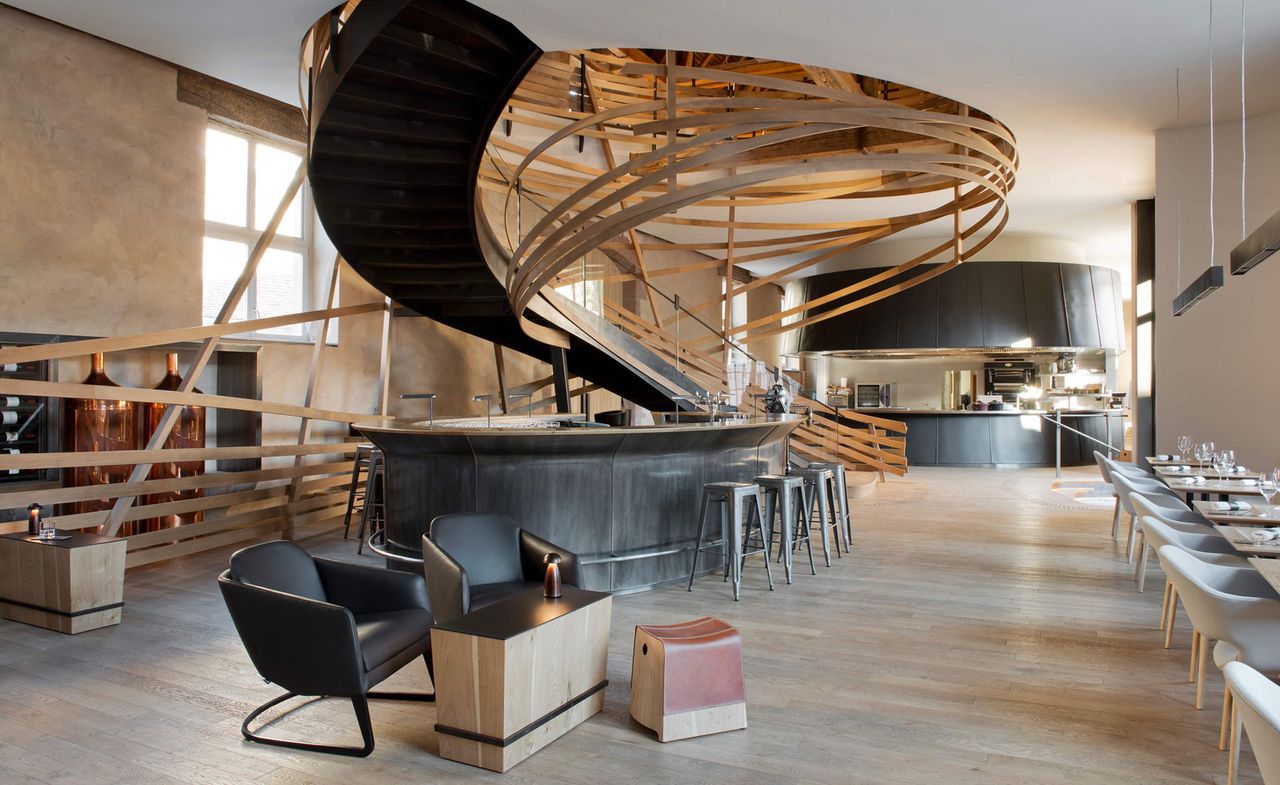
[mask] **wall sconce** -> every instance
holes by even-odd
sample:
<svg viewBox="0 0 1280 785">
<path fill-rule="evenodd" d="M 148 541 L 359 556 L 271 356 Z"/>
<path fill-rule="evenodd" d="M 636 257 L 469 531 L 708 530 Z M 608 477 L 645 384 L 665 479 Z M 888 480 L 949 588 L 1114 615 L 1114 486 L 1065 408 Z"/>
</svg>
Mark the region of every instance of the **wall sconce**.
<svg viewBox="0 0 1280 785">
<path fill-rule="evenodd" d="M 547 565 L 544 586 L 544 598 L 560 598 L 562 594 L 562 586 L 559 566 L 563 557 L 558 553 L 551 552 L 545 555 L 543 561 Z"/>
</svg>

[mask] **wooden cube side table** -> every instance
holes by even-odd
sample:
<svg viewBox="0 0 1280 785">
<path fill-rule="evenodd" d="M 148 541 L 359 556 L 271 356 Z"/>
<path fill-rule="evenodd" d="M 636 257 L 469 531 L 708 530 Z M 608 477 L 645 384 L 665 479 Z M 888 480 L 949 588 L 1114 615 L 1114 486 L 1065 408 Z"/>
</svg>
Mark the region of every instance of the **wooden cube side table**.
<svg viewBox="0 0 1280 785">
<path fill-rule="evenodd" d="M 436 686 L 437 730 L 441 757 L 500 772 L 506 771 L 603 709 L 612 595 L 565 587 L 561 599 L 545 599 L 539 587 L 432 628 L 431 635 Z"/>
<path fill-rule="evenodd" d="M 123 603 L 123 580 L 127 542 L 123 539 L 74 532 L 69 540 L 42 542 L 28 534 L 11 534 L 0 536 L 0 617 L 69 634 L 74 634 L 120 623 Z"/>
</svg>

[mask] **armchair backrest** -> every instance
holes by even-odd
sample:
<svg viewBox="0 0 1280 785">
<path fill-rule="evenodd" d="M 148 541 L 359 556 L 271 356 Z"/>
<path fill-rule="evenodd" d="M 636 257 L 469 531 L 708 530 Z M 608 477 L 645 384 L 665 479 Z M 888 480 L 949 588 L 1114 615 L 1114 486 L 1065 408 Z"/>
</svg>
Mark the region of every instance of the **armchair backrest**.
<svg viewBox="0 0 1280 785">
<path fill-rule="evenodd" d="M 1200 552 L 1215 552 L 1225 553 L 1232 549 L 1225 539 L 1212 530 L 1194 532 L 1183 531 L 1151 516 L 1142 516 L 1140 523 L 1150 543 L 1156 550 L 1165 545 L 1171 545 L 1185 551 Z"/>
<path fill-rule="evenodd" d="M 1162 494 L 1148 494 L 1140 492 L 1132 492 L 1129 497 L 1137 515 L 1152 517 L 1175 528 L 1195 525 L 1205 532 L 1211 532 L 1207 519 L 1190 509 L 1179 498 Z"/>
<path fill-rule="evenodd" d="M 1136 480 L 1116 472 L 1112 472 L 1112 481 L 1125 512 L 1131 515 L 1138 515 L 1131 499 L 1132 494 L 1140 493 L 1152 499 L 1161 499 L 1156 503 L 1166 507 L 1165 498 L 1172 498 L 1176 500 L 1176 496 L 1166 487 L 1155 481 Z M 1178 506 L 1184 506 L 1181 501 L 1177 500 Z"/>
<path fill-rule="evenodd" d="M 1103 480 L 1109 484 L 1112 484 L 1111 473 L 1108 464 L 1108 458 L 1096 449 L 1093 453 L 1095 460 L 1100 470 Z"/>
<path fill-rule="evenodd" d="M 258 544 L 239 550 L 230 557 L 229 568 L 231 577 L 244 584 L 271 589 L 289 594 L 323 602 L 328 600 L 314 558 L 293 541 L 280 540 Z"/>
<path fill-rule="evenodd" d="M 521 580 L 523 576 L 520 543 L 520 528 L 510 516 L 493 513 L 459 513 L 438 516 L 431 523 L 429 536 L 432 542 L 456 561 L 466 572 L 470 586 Z"/>
<path fill-rule="evenodd" d="M 1280 631 L 1280 600 L 1264 579 L 1252 568 L 1242 569 L 1205 563 L 1189 553 L 1173 546 L 1165 545 L 1157 550 L 1161 565 L 1173 583 L 1192 623 L 1204 635 L 1211 639 L 1232 641 L 1240 649 L 1265 629 L 1275 643 L 1280 643 L 1275 637 Z"/>
</svg>

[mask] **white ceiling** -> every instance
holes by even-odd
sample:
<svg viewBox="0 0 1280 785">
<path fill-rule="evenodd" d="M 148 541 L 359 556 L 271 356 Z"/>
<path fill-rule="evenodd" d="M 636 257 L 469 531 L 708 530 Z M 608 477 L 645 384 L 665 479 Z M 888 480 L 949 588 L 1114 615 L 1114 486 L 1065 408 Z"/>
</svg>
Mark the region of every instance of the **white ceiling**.
<svg viewBox="0 0 1280 785">
<path fill-rule="evenodd" d="M 1010 233 L 1048 235 L 1081 243 L 1092 262 L 1128 265 L 1130 202 L 1154 195 L 1154 132 L 1175 122 L 1174 68 L 1182 67 L 1182 125 L 1202 124 L 1207 120 L 1208 0 L 965 0 L 645 0 L 478 0 L 478 4 L 510 20 L 546 50 L 609 46 L 676 48 L 780 58 L 886 78 L 950 96 L 989 112 L 1006 123 L 1018 137 L 1022 164 L 1011 200 Z M 302 34 L 336 0 L 112 0 L 7 0 L 12 5 L 283 100 L 297 103 L 295 54 Z M 1280 4 L 1275 0 L 1246 0 L 1248 28 L 1249 115 L 1280 109 Z M 1239 118 L 1240 1 L 1219 0 L 1215 4 L 1217 118 Z M 1239 140 L 1219 138 L 1219 161 L 1236 161 Z"/>
</svg>

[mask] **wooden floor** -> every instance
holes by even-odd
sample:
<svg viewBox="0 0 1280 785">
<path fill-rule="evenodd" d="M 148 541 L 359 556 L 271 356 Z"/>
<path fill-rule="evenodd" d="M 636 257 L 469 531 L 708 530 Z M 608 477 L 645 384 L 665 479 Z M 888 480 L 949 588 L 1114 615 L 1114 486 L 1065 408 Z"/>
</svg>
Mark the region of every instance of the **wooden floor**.
<svg viewBox="0 0 1280 785">
<path fill-rule="evenodd" d="M 1109 541 L 1109 505 L 1076 501 L 1073 493 L 1097 479 L 1096 470 L 1071 470 L 1056 491 L 1051 470 L 917 469 L 883 487 L 856 508 L 855 554 L 768 593 L 759 559 L 750 562 L 740 604 L 717 578 L 700 580 L 691 594 L 677 585 L 615 600 L 606 711 L 503 776 L 437 759 L 434 706 L 374 702 L 377 749 L 369 759 L 348 759 L 261 747 L 241 741 L 237 730 L 244 713 L 277 693 L 257 677 L 238 641 L 214 583 L 229 550 L 130 571 L 122 626 L 73 637 L 0 621 L 0 783 L 59 783 L 345 785 L 482 782 L 633 785 L 637 783 L 862 783 L 953 785 L 972 783 L 1225 783 L 1226 756 L 1216 750 L 1221 679 L 1213 670 L 1204 711 L 1196 712 L 1186 675 L 1190 633 L 1183 619 L 1172 651 L 1163 650 L 1155 626 L 1163 581 L 1154 567 L 1146 594 L 1136 594 L 1119 548 Z M 721 617 L 742 629 L 749 697 L 749 730 L 662 745 L 628 718 L 631 631 L 634 624 L 671 622 L 706 614 Z M 358 739 L 348 703 L 328 700 L 309 707 L 271 730 L 348 742 Z M 306 543 L 317 552 L 354 557 L 354 545 L 330 534 Z M 416 663 L 389 682 L 401 688 L 426 688 L 426 672 Z M 1246 750 L 1241 783 L 1257 783 L 1257 770 Z"/>
</svg>

